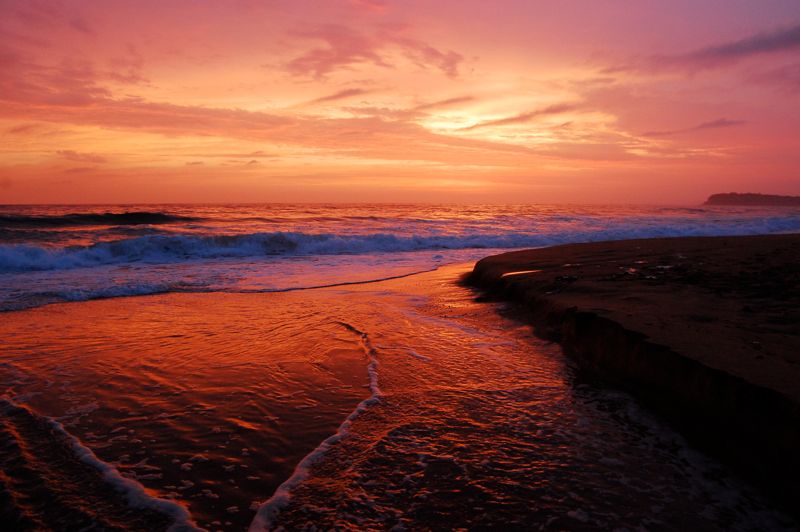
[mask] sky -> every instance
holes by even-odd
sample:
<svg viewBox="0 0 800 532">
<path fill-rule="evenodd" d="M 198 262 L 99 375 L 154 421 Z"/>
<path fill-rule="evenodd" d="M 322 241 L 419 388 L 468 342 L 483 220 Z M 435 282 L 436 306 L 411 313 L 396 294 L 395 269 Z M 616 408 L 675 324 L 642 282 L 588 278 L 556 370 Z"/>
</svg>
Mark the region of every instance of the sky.
<svg viewBox="0 0 800 532">
<path fill-rule="evenodd" d="M 712 193 L 728 191 L 800 194 L 800 3 L 796 0 L 566 0 L 552 1 L 520 0 L 298 0 L 88 1 L 0 0 L 0 203 L 345 202 L 617 203 L 696 204 Z"/>
</svg>

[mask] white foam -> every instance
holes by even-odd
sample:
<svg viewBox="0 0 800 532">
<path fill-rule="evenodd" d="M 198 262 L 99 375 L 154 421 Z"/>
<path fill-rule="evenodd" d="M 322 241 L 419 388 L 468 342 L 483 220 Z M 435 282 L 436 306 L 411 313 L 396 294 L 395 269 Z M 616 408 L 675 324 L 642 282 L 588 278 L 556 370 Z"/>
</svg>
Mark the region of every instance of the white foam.
<svg viewBox="0 0 800 532">
<path fill-rule="evenodd" d="M 529 216 L 508 216 L 499 211 L 485 220 L 467 222 L 454 218 L 445 225 L 433 219 L 414 221 L 386 218 L 335 225 L 311 225 L 294 232 L 257 232 L 237 234 L 208 233 L 223 230 L 233 231 L 250 228 L 230 224 L 217 227 L 184 228 L 205 233 L 181 234 L 170 232 L 74 246 L 55 245 L 69 240 L 36 240 L 23 244 L 0 244 L 0 273 L 7 281 L 0 284 L 0 311 L 20 310 L 52 303 L 171 292 L 265 292 L 345 285 L 396 277 L 435 268 L 443 263 L 469 262 L 507 250 L 579 242 L 655 237 L 764 234 L 800 231 L 800 210 L 738 211 L 654 209 L 647 211 L 616 208 L 566 215 L 545 211 Z M 317 228 L 333 232 L 312 233 Z"/>
<path fill-rule="evenodd" d="M 309 477 L 312 468 L 327 452 L 330 448 L 348 434 L 354 420 L 371 406 L 379 402 L 382 396 L 378 381 L 378 364 L 377 353 L 371 343 L 367 334 L 344 322 L 339 323 L 360 337 L 362 347 L 369 358 L 369 363 L 367 367 L 370 381 L 371 396 L 361 401 L 339 427 L 336 432 L 325 440 L 297 464 L 291 476 L 278 487 L 270 498 L 259 506 L 256 514 L 249 528 L 249 532 L 257 532 L 271 530 L 274 525 L 280 511 L 288 505 L 291 499 L 291 492 L 299 485 Z"/>
<path fill-rule="evenodd" d="M 123 494 L 129 505 L 133 508 L 152 510 L 170 516 L 173 520 L 173 524 L 169 530 L 176 531 L 199 531 L 203 530 L 192 521 L 189 512 L 184 506 L 172 501 L 155 497 L 148 494 L 143 486 L 134 480 L 122 476 L 115 467 L 101 460 L 87 447 L 65 429 L 61 423 L 52 418 L 45 416 L 41 416 L 53 429 L 65 438 L 77 458 L 100 472 L 103 479 L 115 490 Z M 16 408 L 21 408 L 8 397 L 1 397 L 0 401 L 8 404 Z"/>
<path fill-rule="evenodd" d="M 493 233 L 474 231 L 457 234 L 409 234 L 400 226 L 397 233 L 343 234 L 292 232 L 266 232 L 230 235 L 183 235 L 169 234 L 149 235 L 83 246 L 56 247 L 27 244 L 0 244 L 0 272 L 70 269 L 139 262 L 157 264 L 213 259 L 276 256 L 293 256 L 386 253 L 448 249 L 467 249 L 539 247 L 564 243 L 674 236 L 710 236 L 760 234 L 800 231 L 800 213 L 787 213 L 752 217 L 716 217 L 700 220 L 693 218 L 646 216 L 605 219 L 595 216 L 573 217 L 565 221 L 555 217 L 525 228 L 523 222 L 518 229 Z"/>
</svg>

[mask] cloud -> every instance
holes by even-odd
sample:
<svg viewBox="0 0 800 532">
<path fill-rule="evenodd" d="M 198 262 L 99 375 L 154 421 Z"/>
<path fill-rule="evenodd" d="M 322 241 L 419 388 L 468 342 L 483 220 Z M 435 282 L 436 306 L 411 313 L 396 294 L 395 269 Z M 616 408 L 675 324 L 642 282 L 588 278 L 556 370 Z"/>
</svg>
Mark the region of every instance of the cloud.
<svg viewBox="0 0 800 532">
<path fill-rule="evenodd" d="M 302 105 L 312 105 L 316 104 L 342 100 L 356 96 L 367 94 L 373 91 L 359 88 L 352 88 L 348 89 L 344 89 L 331 94 L 314 99 Z"/>
<path fill-rule="evenodd" d="M 446 107 L 462 103 L 470 102 L 476 99 L 472 96 L 461 96 L 432 102 L 419 105 L 411 109 L 411 111 L 417 112 Z"/>
<path fill-rule="evenodd" d="M 68 174 L 85 174 L 94 172 L 98 168 L 89 166 L 83 166 L 81 167 L 76 167 L 64 169 L 61 173 Z"/>
<path fill-rule="evenodd" d="M 759 34 L 740 40 L 706 48 L 687 54 L 675 56 L 667 61 L 675 61 L 679 63 L 684 63 L 697 67 L 713 67 L 738 61 L 747 57 L 767 53 L 781 52 L 800 48 L 800 25 L 788 29 Z"/>
<path fill-rule="evenodd" d="M 772 85 L 785 92 L 792 94 L 796 94 L 800 93 L 800 63 L 796 63 L 775 68 L 749 75 L 748 80 L 756 83 Z"/>
<path fill-rule="evenodd" d="M 682 129 L 661 131 L 651 131 L 643 133 L 642 136 L 650 137 L 669 136 L 712 129 L 717 129 L 733 127 L 746 124 L 748 122 L 741 120 L 731 120 L 724 118 L 702 123 L 692 127 Z"/>
<path fill-rule="evenodd" d="M 233 159 L 242 159 L 265 158 L 274 158 L 279 156 L 274 153 L 269 153 L 262 150 L 258 150 L 256 151 L 241 153 L 232 153 L 228 152 L 220 153 L 215 153 L 205 152 L 201 154 L 187 154 L 196 157 L 215 157 Z"/>
<path fill-rule="evenodd" d="M 82 33 L 89 35 L 93 35 L 94 31 L 89 25 L 86 20 L 80 17 L 73 17 L 69 22 L 70 27 Z"/>
<path fill-rule="evenodd" d="M 351 4 L 356 7 L 365 9 L 369 11 L 384 11 L 388 9 L 388 5 L 386 0 L 350 0 Z"/>
<path fill-rule="evenodd" d="M 98 69 L 93 62 L 78 58 L 67 58 L 53 65 L 35 63 L 26 55 L 0 42 L 0 100 L 26 101 L 35 105 L 90 105 L 98 98 L 109 98 L 113 95 L 106 83 L 110 81 L 126 84 L 136 84 L 146 81 L 141 75 L 141 61 L 131 47 L 128 51 L 128 56 L 115 60 L 110 69 Z"/>
<path fill-rule="evenodd" d="M 308 31 L 295 32 L 295 36 L 324 40 L 327 46 L 315 48 L 290 61 L 286 65 L 287 71 L 293 75 L 300 76 L 309 76 L 319 79 L 339 68 L 347 68 L 360 63 L 369 63 L 383 67 L 390 67 L 377 52 L 379 43 L 344 26 L 332 24 L 327 24 Z"/>
<path fill-rule="evenodd" d="M 366 116 L 379 117 L 396 120 L 414 120 L 429 111 L 437 109 L 444 108 L 475 100 L 474 96 L 462 96 L 425 103 L 409 108 L 395 108 L 368 106 L 346 107 L 342 109 L 355 115 Z"/>
<path fill-rule="evenodd" d="M 481 122 L 460 129 L 463 131 L 473 130 L 488 127 L 504 126 L 530 122 L 539 117 L 559 114 L 573 110 L 578 107 L 574 104 L 556 104 L 537 110 L 523 113 L 509 117 Z"/>
<path fill-rule="evenodd" d="M 412 39 L 400 37 L 394 37 L 390 39 L 401 46 L 405 55 L 420 67 L 434 66 L 440 70 L 447 76 L 451 78 L 458 77 L 460 64 L 463 62 L 464 58 L 461 54 L 453 51 L 448 51 L 444 52 L 428 44 Z"/>
<path fill-rule="evenodd" d="M 8 129 L 6 133 L 13 134 L 24 134 L 31 133 L 40 129 L 42 125 L 34 123 L 27 124 L 22 124 Z"/>
<path fill-rule="evenodd" d="M 403 27 L 392 27 L 386 26 L 380 31 L 372 35 L 365 35 L 343 25 L 325 24 L 310 30 L 293 32 L 293 36 L 324 41 L 325 46 L 312 49 L 286 63 L 284 68 L 294 76 L 322 79 L 337 70 L 351 69 L 360 64 L 369 64 L 384 68 L 395 67 L 384 57 L 393 48 L 398 49 L 407 58 L 423 68 L 431 67 L 439 70 L 447 76 L 453 78 L 458 76 L 459 67 L 464 59 L 462 55 L 451 50 L 443 51 L 427 43 L 402 35 Z"/>
<path fill-rule="evenodd" d="M 63 29 L 74 34 L 70 37 L 75 38 L 74 32 L 78 32 L 88 37 L 96 36 L 94 29 L 82 14 L 77 2 L 71 2 L 31 0 L 24 2 L 16 2 L 10 1 L 0 2 L 0 10 L 3 14 L 5 20 L 13 21 L 11 25 L 24 26 L 34 29 L 37 34 L 45 39 L 40 39 L 24 36 L 20 36 L 26 41 L 40 45 L 49 45 L 49 39 L 56 33 Z"/>
<path fill-rule="evenodd" d="M 146 83 L 149 81 L 143 74 L 144 62 L 143 58 L 135 46 L 131 44 L 127 44 L 125 54 L 121 56 L 113 58 L 108 62 L 109 70 L 102 73 L 106 78 L 120 83 L 132 85 Z"/>
<path fill-rule="evenodd" d="M 51 29 L 62 26 L 65 21 L 71 24 L 73 17 L 70 17 L 63 5 L 57 2 L 28 1 L 30 2 L 6 2 L 3 6 L 4 15 L 9 19 L 17 19 L 18 22 L 36 27 L 44 27 Z M 75 20 L 80 17 L 74 17 Z"/>
<path fill-rule="evenodd" d="M 792 51 L 800 48 L 800 24 L 792 27 L 757 34 L 742 39 L 703 48 L 682 54 L 656 55 L 625 65 L 614 66 L 603 71 L 609 73 L 628 70 L 639 71 L 682 70 L 690 72 L 727 66 L 734 64 L 751 57 Z"/>
<path fill-rule="evenodd" d="M 96 163 L 104 163 L 108 160 L 104 157 L 96 154 L 77 152 L 73 150 L 59 150 L 55 153 L 60 157 L 66 160 L 72 161 Z"/>
<path fill-rule="evenodd" d="M 375 158 L 387 160 L 409 160 L 408 146 L 415 146 L 413 160 L 451 163 L 469 160 L 476 164 L 509 164 L 512 160 L 531 157 L 535 152 L 525 147 L 475 139 L 468 139 L 435 133 L 409 120 L 387 120 L 377 117 L 333 118 L 279 115 L 256 111 L 150 102 L 139 99 L 117 99 L 96 97 L 88 107 L 81 105 L 52 104 L 31 106 L 25 101 L 11 101 L 6 99 L 0 107 L 0 118 L 92 126 L 115 130 L 139 131 L 170 136 L 230 138 L 279 145 L 285 149 L 290 146 L 352 157 Z M 85 155 L 62 150 L 61 157 L 80 158 Z M 244 154 L 247 160 L 258 158 Z"/>
</svg>

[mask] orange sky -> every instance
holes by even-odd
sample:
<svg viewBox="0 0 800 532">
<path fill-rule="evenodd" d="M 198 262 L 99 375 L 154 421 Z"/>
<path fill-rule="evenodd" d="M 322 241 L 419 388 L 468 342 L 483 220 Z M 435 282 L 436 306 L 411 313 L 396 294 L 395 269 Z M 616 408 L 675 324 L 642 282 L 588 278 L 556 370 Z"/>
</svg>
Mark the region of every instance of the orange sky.
<svg viewBox="0 0 800 532">
<path fill-rule="evenodd" d="M 0 203 L 360 201 L 698 203 L 711 192 L 736 191 L 800 194 L 800 3 L 795 0 L 631 2 L 627 0 L 579 1 L 253 1 L 72 1 L 0 0 Z"/>
</svg>

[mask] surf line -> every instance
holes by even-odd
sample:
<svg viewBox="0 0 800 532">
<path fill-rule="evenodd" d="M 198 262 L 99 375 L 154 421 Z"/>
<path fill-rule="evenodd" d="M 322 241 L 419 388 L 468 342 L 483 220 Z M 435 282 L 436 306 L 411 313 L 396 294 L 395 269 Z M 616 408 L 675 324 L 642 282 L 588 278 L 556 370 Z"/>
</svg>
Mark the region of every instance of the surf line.
<svg viewBox="0 0 800 532">
<path fill-rule="evenodd" d="M 269 289 L 259 289 L 223 290 L 219 290 L 222 292 L 245 293 L 276 293 L 333 288 L 345 286 L 373 284 L 386 281 L 406 278 L 426 273 L 430 273 L 438 270 L 440 266 L 436 266 L 432 268 L 385 277 L 372 279 L 353 281 L 345 281 L 326 284 L 298 287 L 292 287 Z M 358 334 L 365 334 L 342 322 L 337 322 Z M 213 292 L 216 290 L 209 290 Z"/>
<path fill-rule="evenodd" d="M 163 286 L 153 287 L 152 290 L 139 288 L 142 292 L 109 294 L 107 290 L 101 289 L 96 292 L 101 295 L 94 295 L 90 294 L 84 298 L 76 299 L 70 299 L 58 294 L 59 299 L 29 306 L 3 306 L 4 303 L 0 302 L 0 313 L 7 312 L 28 310 L 53 304 L 74 303 L 102 299 L 111 299 L 127 297 L 135 297 L 175 293 L 229 293 L 258 294 L 277 293 L 312 290 L 358 285 L 364 285 L 405 278 L 431 272 L 438 271 L 439 265 L 430 269 L 417 271 L 380 278 L 355 281 L 346 281 L 328 284 L 294 287 L 259 289 L 247 289 L 215 288 L 204 286 L 188 286 L 181 283 L 171 286 Z M 34 293 L 34 297 L 42 294 Z"/>
<path fill-rule="evenodd" d="M 193 521 L 187 508 L 175 501 L 160 498 L 148 493 L 145 487 L 137 481 L 123 476 L 117 468 L 97 457 L 91 449 L 85 445 L 75 436 L 67 431 L 63 424 L 50 417 L 39 414 L 26 405 L 18 403 L 7 395 L 1 395 L 0 400 L 0 413 L 13 428 L 16 418 L 23 417 L 43 424 L 72 455 L 72 457 L 94 469 L 105 484 L 111 489 L 122 495 L 131 508 L 150 510 L 170 518 L 173 522 L 167 531 L 174 532 L 205 531 Z"/>
<path fill-rule="evenodd" d="M 335 433 L 327 438 L 297 464 L 291 476 L 280 485 L 269 499 L 260 505 L 254 518 L 249 528 L 249 532 L 261 532 L 271 530 L 275 525 L 278 515 L 291 502 L 291 491 L 308 478 L 314 465 L 319 462 L 329 449 L 348 434 L 353 421 L 370 407 L 380 402 L 383 395 L 379 387 L 378 376 L 378 367 L 379 363 L 376 350 L 372 344 L 368 334 L 343 321 L 337 321 L 337 323 L 358 336 L 362 348 L 369 361 L 367 368 L 369 376 L 371 395 L 359 403 L 350 415 L 344 420 Z"/>
</svg>

